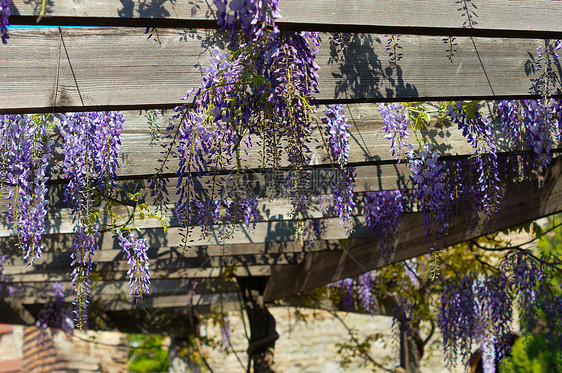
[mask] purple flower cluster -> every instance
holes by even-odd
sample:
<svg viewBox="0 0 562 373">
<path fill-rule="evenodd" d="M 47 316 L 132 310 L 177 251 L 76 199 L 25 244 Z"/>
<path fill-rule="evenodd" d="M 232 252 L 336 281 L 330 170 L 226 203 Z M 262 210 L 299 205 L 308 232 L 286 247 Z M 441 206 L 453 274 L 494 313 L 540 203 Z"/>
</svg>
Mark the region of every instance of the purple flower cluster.
<svg viewBox="0 0 562 373">
<path fill-rule="evenodd" d="M 257 135 L 261 140 L 264 167 L 276 170 L 280 167 L 282 154 L 287 156 L 290 166 L 288 178 L 291 200 L 295 215 L 305 212 L 308 205 L 308 175 L 306 169 L 310 159 L 311 124 L 314 112 L 310 104 L 312 93 L 317 91 L 317 67 L 315 60 L 316 33 L 277 32 L 273 20 L 278 17 L 277 1 L 217 1 L 219 24 L 232 30 L 235 24 L 245 32 L 240 35 L 238 48 L 229 54 L 216 50 L 212 52 L 211 63 L 202 79 L 201 87 L 183 98 L 193 97 L 193 109 L 179 108 L 177 117 L 182 117 L 174 143 L 174 151 L 179 160 L 177 189 L 180 197 L 176 209 L 183 225 L 187 227 L 196 220 L 208 225 L 216 221 L 217 204 L 208 202 L 220 199 L 233 201 L 247 199 L 239 188 L 229 189 L 228 185 L 242 185 L 239 152 L 242 143 L 251 148 L 250 135 Z M 193 206 L 204 207 L 203 211 L 207 214 L 203 219 L 194 217 Z M 254 214 L 237 214 L 230 215 L 242 216 L 245 224 L 250 223 Z M 208 183 L 200 183 L 195 175 L 211 179 Z"/>
<path fill-rule="evenodd" d="M 364 213 L 366 220 L 366 225 L 369 231 L 378 242 L 381 250 L 381 257 L 384 263 L 389 263 L 394 254 L 395 248 L 394 242 L 401 216 L 404 211 L 404 204 L 402 192 L 398 190 L 391 191 L 365 192 L 364 201 L 365 206 Z"/>
<path fill-rule="evenodd" d="M 512 251 L 505 256 L 504 271 L 512 275 L 512 285 L 516 293 L 518 299 L 520 314 L 521 326 L 528 331 L 532 332 L 534 331 L 539 319 L 538 309 L 539 305 L 539 300 L 537 294 L 537 284 L 545 280 L 543 271 L 540 268 L 533 260 L 519 251 Z"/>
<path fill-rule="evenodd" d="M 338 32 L 334 32 L 336 33 L 332 33 L 332 40 L 334 44 L 341 47 L 345 50 L 346 47 L 348 46 L 352 39 L 353 35 L 350 33 Z"/>
<path fill-rule="evenodd" d="M 48 163 L 53 142 L 46 139 L 47 122 L 45 117 L 26 115 L 0 115 L 0 146 L 3 150 L 1 158 L 0 177 L 2 181 L 2 188 L 8 187 L 8 212 L 14 232 L 18 237 L 18 244 L 21 248 L 25 259 L 29 259 L 31 263 L 42 254 L 43 247 L 41 240 L 45 232 L 45 219 L 47 212 L 46 187 Z"/>
<path fill-rule="evenodd" d="M 349 126 L 344 114 L 343 105 L 339 104 L 328 106 L 325 112 L 326 116 L 321 119 L 327 126 L 326 132 L 327 132 L 331 153 L 334 158 L 336 165 L 343 168 L 347 163 L 348 155 L 350 147 L 349 144 Z"/>
<path fill-rule="evenodd" d="M 495 151 L 494 139 L 491 131 L 492 127 L 483 115 L 479 112 L 480 104 L 476 101 L 463 102 L 458 101 L 453 105 L 447 105 L 447 113 L 453 122 L 457 124 L 463 135 L 478 153 L 485 150 Z M 486 144 L 484 146 L 480 145 L 482 141 Z"/>
<path fill-rule="evenodd" d="M 511 296 L 511 284 L 507 276 L 500 271 L 496 276 L 490 276 L 483 280 L 475 281 L 473 290 L 476 295 L 476 305 L 475 312 L 479 317 L 481 325 L 479 328 L 478 333 L 484 347 L 484 362 L 490 369 L 495 369 L 496 362 L 509 351 L 510 346 L 502 342 L 511 332 L 511 327 L 513 312 L 513 300 Z"/>
<path fill-rule="evenodd" d="M 338 168 L 334 170 L 334 174 L 332 186 L 333 192 L 333 209 L 337 216 L 341 218 L 340 225 L 349 229 L 351 229 L 353 208 L 355 207 L 354 195 L 355 181 L 355 168 L 351 167 L 344 168 Z"/>
<path fill-rule="evenodd" d="M 281 18 L 278 7 L 278 0 L 213 0 L 217 10 L 218 25 L 221 26 L 221 31 L 231 30 L 235 35 L 239 28 L 246 35 L 255 40 L 262 38 L 269 29 L 274 32 L 278 32 L 275 20 Z"/>
<path fill-rule="evenodd" d="M 491 131 L 492 127 L 489 122 L 479 111 L 480 107 L 479 102 L 474 101 L 464 102 L 456 101 L 454 108 L 451 104 L 447 106 L 447 112 L 452 121 L 457 124 L 463 135 L 475 150 L 478 166 L 478 190 L 479 194 L 478 203 L 478 210 L 484 212 L 489 219 L 492 216 L 497 207 L 501 198 L 500 182 L 497 155 L 497 148 Z"/>
<path fill-rule="evenodd" d="M 65 189 L 65 200 L 72 208 L 76 217 L 81 219 L 89 214 L 88 208 L 94 188 L 103 196 L 110 194 L 115 185 L 116 171 L 119 166 L 118 161 L 118 152 L 121 144 L 120 135 L 124 120 L 123 115 L 119 112 L 89 112 L 85 113 L 72 113 L 64 115 L 61 119 L 60 131 L 64 141 L 63 148 L 64 159 L 63 169 L 69 182 Z"/>
<path fill-rule="evenodd" d="M 405 113 L 405 108 L 399 104 L 379 104 L 378 109 L 383 119 L 385 125 L 384 125 L 383 129 L 386 133 L 385 138 L 391 140 L 391 144 L 390 148 L 391 154 L 399 160 L 405 157 L 405 153 L 403 149 L 406 148 L 409 152 L 411 149 L 411 144 L 404 142 L 409 136 L 408 130 L 409 122 L 406 118 Z"/>
<path fill-rule="evenodd" d="M 543 44 L 537 48 L 535 64 L 534 67 L 535 73 L 539 73 L 538 77 L 533 80 L 533 87 L 534 93 L 540 95 L 545 99 L 551 96 L 559 79 L 557 75 L 560 68 L 558 51 L 562 48 L 562 42 L 558 39 L 545 39 Z"/>
<path fill-rule="evenodd" d="M 516 150 L 522 150 L 528 148 L 532 149 L 536 156 L 532 162 L 528 164 L 524 164 L 526 174 L 538 173 L 539 178 L 549 165 L 552 158 L 552 151 L 553 141 L 560 141 L 560 131 L 562 123 L 562 99 L 549 99 L 547 100 L 506 100 L 498 102 L 498 109 L 501 127 L 510 148 Z"/>
<path fill-rule="evenodd" d="M 71 277 L 75 291 L 75 297 L 74 301 L 76 322 L 80 329 L 87 327 L 87 309 L 91 287 L 91 273 L 93 266 L 93 254 L 99 247 L 99 241 L 101 227 L 97 221 L 95 210 L 96 202 L 112 194 L 117 176 L 116 172 L 118 167 L 118 154 L 121 142 L 120 133 L 123 127 L 124 117 L 120 112 L 88 112 L 84 113 L 71 113 L 61 116 L 60 132 L 63 140 L 63 169 L 69 181 L 64 190 L 65 202 L 69 204 L 72 209 L 74 218 L 76 222 L 74 241 L 71 254 L 73 270 Z"/>
<path fill-rule="evenodd" d="M 465 360 L 470 353 L 470 346 L 472 342 L 482 343 L 484 347 L 485 363 L 492 371 L 497 368 L 496 363 L 510 351 L 511 328 L 514 300 L 518 303 L 519 315 L 519 323 L 524 333 L 549 335 L 549 344 L 556 349 L 562 347 L 562 293 L 551 280 L 555 276 L 562 263 L 559 257 L 552 255 L 542 255 L 538 258 L 524 251 L 515 249 L 509 251 L 500 263 L 498 272 L 491 276 L 474 281 L 466 274 L 459 283 L 451 283 L 445 286 L 441 296 L 439 326 L 442 331 L 448 365 L 454 365 L 458 352 Z"/>
<path fill-rule="evenodd" d="M 473 281 L 466 274 L 462 279 L 460 283 L 452 283 L 445 286 L 441 295 L 440 315 L 438 320 L 438 324 L 443 336 L 443 341 L 447 364 L 449 366 L 454 366 L 457 354 L 460 353 L 465 362 L 470 354 L 471 345 L 475 340 L 477 331 L 480 330 L 480 326 L 478 317 L 475 312 L 476 300 L 473 290 Z"/>
<path fill-rule="evenodd" d="M 88 315 L 87 310 L 89 302 L 89 297 L 91 289 L 91 273 L 93 269 L 93 256 L 95 251 L 99 249 L 100 226 L 96 224 L 88 228 L 78 225 L 75 228 L 74 241 L 72 246 L 71 263 L 73 270 L 71 274 L 71 279 L 75 289 L 74 302 L 74 315 L 77 326 L 82 330 L 87 328 L 88 322 Z"/>
<path fill-rule="evenodd" d="M 0 255 L 0 298 L 2 297 L 3 281 L 2 275 L 5 263 L 7 260 L 8 256 L 6 255 Z"/>
<path fill-rule="evenodd" d="M 211 227 L 218 224 L 242 224 L 253 229 L 259 218 L 258 203 L 257 199 L 247 198 L 249 199 L 228 200 L 202 201 L 195 201 L 193 205 L 196 215 L 196 223 L 205 227 Z"/>
<path fill-rule="evenodd" d="M 325 110 L 326 116 L 321 119 L 327 125 L 326 132 L 330 149 L 330 157 L 335 164 L 334 176 L 332 185 L 333 193 L 334 212 L 341 218 L 341 223 L 342 227 L 350 227 L 351 223 L 351 215 L 352 211 L 355 206 L 354 198 L 355 178 L 355 168 L 346 168 L 350 146 L 349 145 L 349 126 L 344 114 L 343 105 L 331 105 Z"/>
<path fill-rule="evenodd" d="M 64 285 L 60 283 L 52 283 L 52 290 L 54 294 L 54 300 L 44 305 L 39 312 L 36 323 L 36 327 L 41 328 L 53 328 L 62 330 L 67 336 L 73 334 L 74 330 L 74 323 L 72 315 L 72 311 L 70 307 L 66 308 L 64 306 L 64 301 L 65 297 L 64 290 Z"/>
<path fill-rule="evenodd" d="M 11 3 L 11 0 L 0 0 L 0 33 L 2 40 L 3 44 L 6 44 L 9 37 L 7 28 L 10 24 L 9 21 L 9 17 L 11 14 L 9 7 Z"/>
<path fill-rule="evenodd" d="M 415 192 L 420 206 L 426 229 L 426 237 L 430 238 L 434 241 L 441 237 L 448 227 L 451 217 L 449 202 L 449 196 L 445 187 L 445 180 L 446 176 L 443 162 L 439 161 L 439 156 L 436 150 L 432 152 L 432 144 L 425 144 L 423 149 L 416 154 L 414 150 L 409 152 L 409 165 L 412 172 L 412 177 L 414 184 L 417 188 Z"/>
<path fill-rule="evenodd" d="M 150 276 L 148 250 L 145 239 L 137 239 L 136 235 L 132 232 L 127 233 L 124 235 L 122 231 L 118 231 L 118 239 L 123 252 L 126 256 L 130 267 L 128 271 L 129 279 L 129 285 L 131 289 L 130 293 L 133 297 L 133 304 L 138 306 L 145 296 L 149 295 Z"/>
<path fill-rule="evenodd" d="M 347 278 L 337 281 L 330 285 L 334 288 L 339 289 L 343 302 L 343 306 L 347 311 L 351 311 L 353 309 L 354 299 L 354 280 L 351 278 Z"/>
<path fill-rule="evenodd" d="M 373 290 L 375 283 L 373 277 L 373 272 L 367 272 L 359 275 L 358 297 L 363 308 L 365 310 L 371 313 L 375 313 L 375 301 L 373 295 Z"/>
</svg>

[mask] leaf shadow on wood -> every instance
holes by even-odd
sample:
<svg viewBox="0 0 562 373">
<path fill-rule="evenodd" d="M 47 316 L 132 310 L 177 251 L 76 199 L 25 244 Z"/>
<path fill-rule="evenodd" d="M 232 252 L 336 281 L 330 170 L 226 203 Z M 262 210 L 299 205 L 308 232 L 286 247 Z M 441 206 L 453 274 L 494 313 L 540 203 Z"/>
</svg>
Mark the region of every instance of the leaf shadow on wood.
<svg viewBox="0 0 562 373">
<path fill-rule="evenodd" d="M 339 56 L 337 49 L 334 44 L 330 42 L 330 56 L 328 60 L 328 65 L 337 63 L 340 71 L 332 73 L 332 77 L 336 79 L 334 97 L 340 99 L 364 100 L 389 99 L 400 97 L 416 97 L 420 95 L 414 85 L 405 82 L 403 78 L 403 71 L 399 64 L 394 69 L 375 52 L 376 49 L 381 49 L 381 39 L 370 34 L 355 34 L 342 52 L 344 56 Z"/>
</svg>

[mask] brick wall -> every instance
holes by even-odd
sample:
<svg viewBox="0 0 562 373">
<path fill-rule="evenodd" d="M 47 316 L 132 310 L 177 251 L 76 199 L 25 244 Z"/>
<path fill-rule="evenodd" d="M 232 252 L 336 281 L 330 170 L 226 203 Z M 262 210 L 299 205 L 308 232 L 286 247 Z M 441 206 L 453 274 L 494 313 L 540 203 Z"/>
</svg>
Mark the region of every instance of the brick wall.
<svg viewBox="0 0 562 373">
<path fill-rule="evenodd" d="M 126 364 L 128 356 L 128 350 L 124 334 L 107 332 L 101 333 L 87 332 L 76 332 L 71 338 L 67 337 L 61 332 L 53 332 L 34 327 L 26 327 L 24 337 L 23 360 L 22 372 L 37 373 L 78 372 L 82 373 L 99 372 L 127 372 Z"/>
</svg>

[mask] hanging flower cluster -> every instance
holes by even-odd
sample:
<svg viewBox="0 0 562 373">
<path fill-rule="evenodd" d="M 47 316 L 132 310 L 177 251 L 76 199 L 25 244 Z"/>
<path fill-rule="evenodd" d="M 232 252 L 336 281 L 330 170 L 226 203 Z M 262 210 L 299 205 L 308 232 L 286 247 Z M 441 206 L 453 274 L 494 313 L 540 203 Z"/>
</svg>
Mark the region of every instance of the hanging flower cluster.
<svg viewBox="0 0 562 373">
<path fill-rule="evenodd" d="M 351 167 L 346 167 L 350 148 L 349 143 L 349 126 L 344 114 L 343 105 L 331 105 L 325 110 L 326 116 L 321 119 L 327 126 L 326 131 L 328 142 L 327 146 L 329 146 L 334 166 L 334 175 L 332 184 L 333 196 L 333 207 L 334 211 L 341 219 L 341 226 L 350 229 L 353 209 L 355 206 L 354 198 L 355 178 L 355 168 Z"/>
<path fill-rule="evenodd" d="M 149 289 L 150 279 L 148 252 L 148 248 L 145 239 L 137 239 L 136 235 L 132 232 L 127 233 L 124 235 L 122 231 L 118 231 L 118 236 L 119 242 L 123 252 L 126 255 L 128 263 L 130 267 L 127 273 L 129 274 L 129 284 L 133 298 L 133 304 L 138 305 L 141 300 L 150 293 Z"/>
<path fill-rule="evenodd" d="M 0 297 L 1 297 L 3 286 L 3 280 L 2 275 L 5 263 L 7 261 L 8 257 L 7 255 L 0 255 Z"/>
<path fill-rule="evenodd" d="M 9 7 L 11 3 L 11 0 L 0 0 L 0 35 L 3 44 L 7 44 L 7 39 L 9 39 L 8 31 L 7 29 L 10 24 L 9 21 L 9 17 L 11 14 Z"/>
<path fill-rule="evenodd" d="M 1 192 L 7 200 L 10 224 L 18 238 L 18 244 L 22 251 L 24 259 L 29 259 L 30 264 L 40 256 L 43 250 L 41 240 L 45 232 L 45 219 L 47 212 L 46 188 L 47 174 L 47 169 L 53 142 L 48 139 L 47 132 L 48 122 L 45 117 L 26 115 L 0 115 L 0 146 L 3 150 L 0 156 L 0 178 L 2 183 Z"/>
<path fill-rule="evenodd" d="M 401 216 L 404 211 L 404 204 L 402 192 L 398 190 L 393 191 L 366 192 L 364 198 L 365 207 L 364 208 L 364 213 L 366 220 L 366 225 L 373 237 L 379 242 L 379 246 L 381 250 L 381 256 L 383 263 L 389 263 L 394 254 L 395 248 L 394 242 Z"/>
<path fill-rule="evenodd" d="M 45 329 L 48 328 L 53 328 L 61 330 L 68 336 L 73 334 L 74 330 L 73 310 L 64 307 L 64 301 L 65 297 L 64 290 L 64 285 L 61 283 L 52 283 L 51 285 L 54 296 L 53 301 L 45 304 L 41 309 L 38 314 L 36 325 L 36 327 Z"/>
<path fill-rule="evenodd" d="M 500 125 L 510 148 L 517 150 L 531 149 L 535 153 L 535 157 L 526 156 L 522 160 L 523 169 L 521 171 L 525 175 L 534 174 L 539 181 L 550 163 L 552 158 L 552 146 L 560 141 L 560 134 L 562 122 L 562 99 L 549 99 L 545 100 L 503 100 L 498 103 L 498 110 L 500 117 Z M 513 167 L 519 170 L 519 165 L 514 163 Z"/>
<path fill-rule="evenodd" d="M 63 169 L 69 182 L 65 189 L 65 200 L 72 208 L 77 219 L 82 219 L 88 216 L 93 208 L 93 197 L 102 197 L 110 195 L 115 185 L 116 171 L 118 167 L 118 154 L 121 142 L 120 135 L 124 121 L 123 115 L 119 112 L 91 112 L 87 113 L 74 113 L 66 114 L 61 120 L 60 132 L 64 141 L 63 146 L 63 153 L 64 157 Z"/>
<path fill-rule="evenodd" d="M 173 151 L 179 160 L 177 189 L 180 197 L 176 209 L 182 225 L 186 227 L 202 222 L 204 231 L 217 221 L 217 213 L 228 216 L 233 223 L 249 223 L 255 220 L 255 202 L 250 201 L 243 188 L 241 161 L 241 149 L 253 147 L 250 135 L 257 136 L 263 159 L 263 167 L 277 173 L 282 163 L 288 162 L 289 193 L 295 218 L 302 219 L 309 203 L 307 167 L 310 159 L 309 147 L 314 109 L 310 104 L 313 92 L 317 92 L 317 67 L 315 60 L 317 33 L 280 32 L 275 25 L 275 19 L 279 18 L 277 1 L 218 1 L 214 1 L 218 9 L 219 24 L 226 30 L 241 31 L 236 38 L 231 39 L 233 50 L 229 53 L 213 50 L 210 65 L 206 70 L 200 88 L 187 94 L 184 98 L 192 97 L 193 109 L 177 108 L 180 125 L 174 129 Z M 211 201 L 220 200 L 242 205 L 234 210 Z M 157 191 L 158 185 L 154 184 L 154 195 L 164 195 Z M 240 217 L 242 221 L 232 221 L 232 217 Z"/>
<path fill-rule="evenodd" d="M 362 274 L 358 278 L 358 297 L 360 301 L 362 308 L 368 312 L 373 313 L 375 312 L 375 300 L 373 294 L 373 289 L 375 284 L 372 272 L 367 272 Z"/>
<path fill-rule="evenodd" d="M 462 279 L 460 283 L 452 283 L 444 287 L 443 293 L 441 295 L 441 304 L 439 322 L 439 326 L 442 332 L 447 364 L 454 364 L 456 356 L 460 352 L 465 362 L 470 352 L 470 348 L 479 327 L 478 318 L 474 311 L 476 304 L 475 296 L 472 290 L 472 281 L 466 274 Z"/>
<path fill-rule="evenodd" d="M 541 95 L 545 99 L 551 96 L 557 84 L 557 75 L 560 68 L 558 51 L 562 49 L 562 40 L 558 39 L 546 39 L 543 44 L 537 48 L 535 64 L 534 65 L 534 72 L 539 76 L 534 79 L 533 86 L 534 93 Z"/>
<path fill-rule="evenodd" d="M 212 0 L 217 9 L 218 26 L 221 26 L 221 31 L 231 31 L 235 36 L 239 29 L 247 36 L 251 37 L 253 40 L 257 40 L 267 35 L 268 28 L 272 28 L 274 32 L 279 32 L 274 21 L 281 17 L 278 7 L 278 0 L 229 0 Z"/>
<path fill-rule="evenodd" d="M 493 134 L 491 124 L 480 112 L 480 103 L 475 101 L 462 102 L 458 101 L 453 105 L 449 104 L 447 107 L 447 113 L 453 122 L 457 124 L 459 129 L 467 140 L 475 150 L 478 167 L 477 171 L 478 179 L 476 184 L 478 187 L 477 191 L 479 195 L 474 201 L 478 205 L 477 210 L 485 213 L 487 218 L 491 218 L 498 204 L 501 199 L 500 180 L 497 155 L 497 148 Z"/>
<path fill-rule="evenodd" d="M 511 250 L 503 259 L 496 274 L 477 280 L 468 275 L 464 276 L 459 283 L 451 282 L 445 286 L 441 295 L 439 326 L 442 331 L 444 344 L 448 365 L 454 365 L 459 353 L 465 362 L 470 352 L 471 343 L 477 342 L 484 345 L 485 364 L 497 370 L 496 362 L 508 353 L 510 348 L 509 339 L 513 314 L 512 306 L 516 300 L 520 312 L 519 323 L 525 332 L 530 333 L 548 332 L 549 336 L 549 344 L 558 349 L 562 347 L 562 307 L 560 292 L 550 280 L 561 263 L 559 257 L 544 255 L 538 258 L 520 250 Z M 545 316 L 540 323 L 541 314 Z"/>
<path fill-rule="evenodd" d="M 444 163 L 440 161 L 438 152 L 433 150 L 432 144 L 425 144 L 423 149 L 418 152 L 410 151 L 409 156 L 409 165 L 412 172 L 412 178 L 416 187 L 416 198 L 420 206 L 426 229 L 426 237 L 434 242 L 447 230 L 451 217 L 449 205 L 449 196 L 445 182 L 446 176 Z"/>
<path fill-rule="evenodd" d="M 383 119 L 384 123 L 383 129 L 385 132 L 385 138 L 391 141 L 390 149 L 391 155 L 396 156 L 397 160 L 399 160 L 406 157 L 406 153 L 411 150 L 411 145 L 405 141 L 409 138 L 408 128 L 409 124 L 409 120 L 406 118 L 404 106 L 397 103 L 395 104 L 390 104 L 386 105 L 382 104 L 378 104 L 378 109 Z"/>
<path fill-rule="evenodd" d="M 353 307 L 354 301 L 354 282 L 353 278 L 345 278 L 334 283 L 329 286 L 338 289 L 342 298 L 344 310 L 351 311 Z M 364 292 L 362 290 L 362 295 Z"/>
<path fill-rule="evenodd" d="M 74 230 L 74 239 L 72 247 L 71 259 L 72 259 L 71 265 L 73 269 L 71 277 L 75 292 L 74 299 L 74 312 L 77 325 L 81 330 L 88 328 L 88 310 L 89 298 L 91 290 L 91 275 L 93 268 L 93 253 L 99 249 L 100 225 L 96 224 L 90 227 L 76 226 Z"/>
<path fill-rule="evenodd" d="M 74 231 L 74 239 L 71 256 L 73 269 L 71 277 L 75 290 L 75 312 L 77 324 L 81 329 L 87 326 L 87 309 L 91 287 L 91 274 L 93 267 L 93 254 L 99 247 L 99 239 L 102 228 L 98 218 L 99 214 L 96 209 L 102 200 L 112 195 L 115 186 L 116 172 L 118 165 L 118 153 L 120 145 L 120 132 L 123 126 L 124 118 L 120 112 L 92 112 L 88 113 L 72 113 L 62 116 L 61 121 L 60 132 L 63 139 L 63 170 L 69 181 L 64 190 L 65 200 L 71 208 L 76 225 Z"/>
</svg>

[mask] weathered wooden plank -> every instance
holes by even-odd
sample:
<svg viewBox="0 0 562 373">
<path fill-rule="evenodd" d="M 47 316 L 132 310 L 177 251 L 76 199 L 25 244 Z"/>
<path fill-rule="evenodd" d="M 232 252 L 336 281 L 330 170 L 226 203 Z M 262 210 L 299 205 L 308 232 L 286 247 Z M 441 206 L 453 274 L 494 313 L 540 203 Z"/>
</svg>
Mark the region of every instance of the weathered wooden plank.
<svg viewBox="0 0 562 373">
<path fill-rule="evenodd" d="M 339 240 L 319 239 L 313 246 L 305 245 L 301 242 L 297 241 L 254 243 L 219 245 L 193 246 L 184 251 L 179 238 L 175 238 L 177 246 L 158 246 L 160 242 L 167 241 L 162 235 L 161 239 L 150 240 L 151 245 L 147 255 L 153 260 L 160 260 L 161 266 L 166 266 L 165 261 L 179 261 L 196 258 L 219 257 L 226 257 L 230 256 L 237 257 L 258 255 L 257 256 L 271 255 L 270 256 L 285 254 L 290 255 L 312 251 L 325 250 L 335 250 L 339 248 L 340 244 Z M 71 251 L 59 251 L 60 249 L 69 250 L 68 246 L 60 243 L 62 239 L 58 236 L 56 241 L 47 239 L 45 243 L 45 250 L 39 259 L 35 260 L 34 265 L 37 269 L 46 268 L 48 264 L 58 263 L 66 265 L 70 264 Z M 118 247 L 118 242 L 111 242 L 111 245 L 104 246 L 96 252 L 93 259 L 95 263 L 110 263 L 124 259 L 125 255 Z M 27 266 L 27 261 L 22 259 L 19 253 L 11 256 L 4 268 L 9 268 L 17 266 L 23 267 Z"/>
<path fill-rule="evenodd" d="M 148 296 L 143 300 L 143 304 L 138 307 L 132 304 L 132 300 L 131 296 L 119 297 L 92 296 L 91 302 L 97 303 L 96 307 L 101 308 L 106 312 L 142 309 L 143 307 L 149 309 L 163 309 L 180 307 L 221 306 L 221 301 L 226 312 L 240 309 L 237 293 L 228 292 L 230 293 L 200 294 L 196 294 L 189 298 L 186 294 Z M 46 297 L 26 297 L 17 300 L 24 305 L 29 305 L 44 304 L 53 299 Z M 69 297 L 69 302 L 73 299 Z"/>
<path fill-rule="evenodd" d="M 200 32 L 163 29 L 159 30 L 160 43 L 146 39 L 142 29 L 120 28 L 73 29 L 42 29 L 14 29 L 9 43 L 3 47 L 1 56 L 3 89 L 0 93 L 0 112 L 30 112 L 79 111 L 98 109 L 110 109 L 175 107 L 187 90 L 200 84 L 201 71 L 207 64 L 209 53 L 206 35 Z M 525 69 L 541 41 L 532 39 L 457 38 L 457 52 L 451 63 L 447 57 L 446 48 L 440 37 L 403 36 L 401 42 L 403 57 L 397 69 L 393 69 L 388 61 L 385 41 L 375 34 L 356 35 L 348 47 L 345 58 L 334 56 L 327 35 L 323 35 L 317 59 L 320 66 L 318 99 L 332 102 L 337 100 L 376 101 L 481 98 L 528 97 L 531 83 Z"/>
<path fill-rule="evenodd" d="M 260 254 L 234 256 L 189 258 L 183 259 L 178 258 L 169 260 L 165 259 L 150 259 L 149 264 L 151 271 L 157 273 L 169 270 L 188 268 L 202 268 L 211 267 L 215 268 L 243 266 L 290 264 L 299 263 L 306 257 L 304 252 L 299 253 Z M 34 275 L 43 273 L 55 275 L 60 274 L 66 274 L 69 276 L 73 269 L 70 258 L 52 263 L 46 263 L 39 265 L 17 265 L 7 266 L 3 274 L 6 278 L 7 283 L 14 276 L 27 274 Z M 116 260 L 112 262 L 94 262 L 92 270 L 105 279 L 105 274 L 109 272 L 121 272 L 125 273 L 131 268 L 126 260 Z"/>
<path fill-rule="evenodd" d="M 242 226 L 238 227 L 226 226 L 219 226 L 204 235 L 201 227 L 191 227 L 189 239 L 187 246 L 192 247 L 214 245 L 221 245 L 255 243 L 291 241 L 295 239 L 294 233 L 300 223 L 289 219 L 289 220 L 276 220 L 260 222 L 256 224 L 255 228 Z M 147 235 L 148 245 L 153 247 L 152 241 L 153 237 L 159 240 L 158 242 L 166 242 L 166 246 L 183 246 L 182 234 L 182 230 L 176 226 L 168 229 L 168 231 L 165 235 L 158 231 L 150 231 Z M 339 218 L 325 218 L 326 229 L 331 235 L 337 239 L 347 237 L 346 229 L 341 227 Z M 111 234 L 107 233 L 102 238 L 102 240 L 110 240 L 109 245 L 114 246 Z M 357 215 L 354 219 L 355 225 L 361 225 L 365 219 Z M 222 229 L 231 229 L 235 228 L 233 234 L 223 234 Z M 12 236 L 10 230 L 7 229 L 3 231 L 4 237 Z M 68 230 L 57 232 L 65 234 L 72 234 L 73 230 L 68 228 Z M 65 221 L 65 226 L 72 227 L 71 221 Z M 71 235 L 66 240 L 71 246 Z M 355 234 L 360 234 L 358 230 Z M 62 236 L 60 240 L 65 240 Z"/>
<path fill-rule="evenodd" d="M 287 266 L 274 266 L 264 297 L 268 300 L 278 299 L 317 287 L 347 277 L 353 276 L 382 266 L 380 249 L 373 239 L 350 239 L 342 251 L 310 253 L 302 264 Z M 562 211 L 562 160 L 558 159 L 551 167 L 547 180 L 543 188 L 532 193 L 525 191 L 514 191 L 505 196 L 493 222 L 472 227 L 466 221 L 466 217 L 460 216 L 454 219 L 448 232 L 436 246 L 447 247 L 492 232 L 501 230 Z M 407 215 L 401 220 L 396 238 L 396 252 L 392 262 L 397 262 L 429 252 L 433 245 L 425 240 L 425 231 L 421 217 L 412 215 Z"/>
<path fill-rule="evenodd" d="M 150 295 L 174 295 L 183 294 L 183 295 L 216 293 L 237 292 L 237 286 L 234 281 L 230 282 L 220 278 L 189 279 L 163 279 L 150 281 Z M 51 301 L 54 297 L 51 283 L 45 282 L 40 282 L 36 283 L 26 283 L 24 287 L 19 287 L 17 291 L 10 299 L 25 303 L 31 302 L 31 299 L 36 299 L 36 303 L 45 303 Z M 130 294 L 130 287 L 128 281 L 112 281 L 110 282 L 94 282 L 92 289 L 92 295 L 105 299 Z M 74 289 L 71 281 L 57 282 L 64 287 L 65 298 L 65 302 L 72 303 L 74 295 Z M 8 282 L 2 282 L 7 286 L 16 285 Z"/>
<path fill-rule="evenodd" d="M 163 130 L 170 122 L 166 119 L 171 115 L 170 111 L 160 115 L 157 123 L 162 132 L 156 133 L 148 126 L 146 112 L 132 111 L 124 111 L 125 121 L 124 128 L 121 134 L 122 143 L 120 151 L 118 175 L 124 177 L 139 175 L 151 175 L 162 166 L 158 160 L 164 158 L 162 145 L 167 145 Z M 350 126 L 348 162 L 360 164 L 364 162 L 390 162 L 396 159 L 390 152 L 390 141 L 384 138 L 386 133 L 383 129 L 384 124 L 376 104 L 370 103 L 355 103 L 345 105 L 345 115 Z M 434 149 L 438 151 L 441 156 L 468 156 L 474 154 L 474 150 L 455 125 L 445 122 L 438 124 L 433 119 L 429 130 L 422 130 L 419 135 L 434 145 Z M 310 161 L 310 166 L 329 165 L 328 153 L 325 147 L 319 130 L 315 130 L 312 135 Z M 255 145 L 248 149 L 245 143 L 240 143 L 241 166 L 250 169 L 259 169 L 263 163 L 260 147 Z M 494 116 L 492 112 L 495 103 L 490 101 L 481 111 L 491 120 Z M 178 164 L 177 159 L 172 157 L 168 163 L 165 172 L 172 173 L 176 171 Z M 52 179 L 62 177 L 59 166 L 52 169 Z M 318 109 L 317 118 L 323 117 L 326 108 L 323 104 Z M 501 142 L 498 146 L 498 152 L 509 150 Z M 288 166 L 288 160 L 284 157 L 280 166 Z M 436 111 L 438 105 L 431 103 L 427 106 Z M 60 154 L 54 157 L 57 161 L 63 158 Z"/>
<path fill-rule="evenodd" d="M 156 279 L 207 278 L 219 277 L 224 276 L 226 269 L 217 267 L 185 268 L 155 270 L 151 272 L 151 277 Z M 13 283 L 22 283 L 22 287 L 25 282 L 55 282 L 68 281 L 70 277 L 70 273 L 59 273 L 53 274 L 38 273 L 32 274 L 6 275 L 6 281 Z M 239 266 L 232 269 L 233 276 L 269 276 L 270 272 L 270 265 L 257 265 L 253 266 Z M 99 279 L 102 281 L 123 281 L 128 280 L 129 275 L 124 272 L 107 272 Z"/>
<path fill-rule="evenodd" d="M 215 294 L 197 294 L 190 298 L 184 294 L 178 295 L 156 296 L 148 296 L 143 302 L 144 307 L 151 309 L 161 309 L 181 307 L 197 307 L 206 305 L 217 308 L 222 307 L 224 312 L 235 311 L 240 311 L 240 305 L 237 293 L 217 293 Z M 136 308 L 130 300 L 106 299 L 101 298 L 100 301 L 103 305 L 103 309 L 110 312 L 115 311 L 132 310 Z"/>
<path fill-rule="evenodd" d="M 559 20 L 562 16 L 562 7 L 558 1 L 546 0 L 513 0 L 509 1 L 491 0 L 476 3 L 472 1 L 420 0 L 413 2 L 390 0 L 383 2 L 374 2 L 367 0 L 311 0 L 304 2 L 297 0 L 280 0 L 279 5 L 282 16 L 277 22 L 282 29 L 311 29 L 323 31 L 346 31 L 392 33 L 438 33 L 442 35 L 513 35 L 509 31 L 527 34 L 542 32 L 554 33 L 562 31 Z M 111 0 L 85 1 L 60 0 L 48 4 L 42 24 L 93 25 L 150 25 L 164 27 L 216 27 L 215 8 L 211 2 L 198 1 L 160 2 L 153 3 Z M 11 7 L 11 24 L 34 23 L 40 7 L 40 2 L 21 0 L 13 0 Z"/>
</svg>

